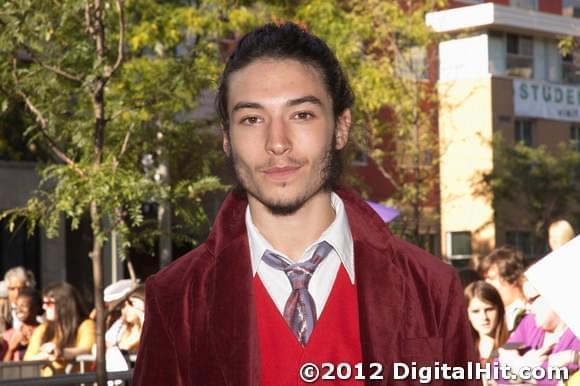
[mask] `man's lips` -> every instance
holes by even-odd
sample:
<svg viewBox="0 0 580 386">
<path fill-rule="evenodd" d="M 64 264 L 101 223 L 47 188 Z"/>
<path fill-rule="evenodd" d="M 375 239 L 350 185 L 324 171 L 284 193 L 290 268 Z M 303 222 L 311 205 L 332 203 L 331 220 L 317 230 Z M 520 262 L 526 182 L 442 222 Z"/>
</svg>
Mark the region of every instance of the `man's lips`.
<svg viewBox="0 0 580 386">
<path fill-rule="evenodd" d="M 272 167 L 264 170 L 263 173 L 268 177 L 274 179 L 284 179 L 288 177 L 293 176 L 300 168 L 300 166 L 275 166 L 277 167 Z"/>
</svg>

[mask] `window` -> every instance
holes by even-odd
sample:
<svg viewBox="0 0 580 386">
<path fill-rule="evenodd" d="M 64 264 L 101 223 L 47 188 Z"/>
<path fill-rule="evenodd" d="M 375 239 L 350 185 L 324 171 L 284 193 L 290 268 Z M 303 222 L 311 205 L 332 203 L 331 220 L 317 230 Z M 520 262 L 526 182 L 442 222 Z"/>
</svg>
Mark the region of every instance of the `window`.
<svg viewBox="0 0 580 386">
<path fill-rule="evenodd" d="M 580 18 L 580 0 L 563 0 L 562 9 L 562 14 L 565 16 Z"/>
<path fill-rule="evenodd" d="M 517 249 L 521 251 L 528 257 L 532 257 L 534 252 L 533 245 L 533 241 L 532 236 L 530 231 L 506 231 L 506 243 Z"/>
<path fill-rule="evenodd" d="M 538 8 L 538 0 L 510 0 L 510 4 L 512 7 L 530 10 L 537 10 Z"/>
<path fill-rule="evenodd" d="M 533 40 L 531 37 L 507 33 L 506 36 L 506 75 L 511 76 L 527 78 L 531 78 L 533 74 Z"/>
<path fill-rule="evenodd" d="M 580 84 L 580 51 L 576 50 L 562 57 L 562 81 L 565 83 Z"/>
<path fill-rule="evenodd" d="M 580 125 L 576 124 L 570 127 L 570 137 L 571 141 L 574 141 L 574 144 L 576 151 L 580 152 Z"/>
<path fill-rule="evenodd" d="M 529 120 L 516 119 L 514 125 L 514 138 L 516 143 L 521 143 L 527 146 L 532 147 L 534 143 L 533 128 L 534 128 L 533 121 Z"/>
<path fill-rule="evenodd" d="M 460 232 L 449 232 L 448 234 L 449 254 L 455 258 L 465 258 L 470 257 L 472 253 L 471 242 L 471 232 L 465 231 Z"/>
</svg>

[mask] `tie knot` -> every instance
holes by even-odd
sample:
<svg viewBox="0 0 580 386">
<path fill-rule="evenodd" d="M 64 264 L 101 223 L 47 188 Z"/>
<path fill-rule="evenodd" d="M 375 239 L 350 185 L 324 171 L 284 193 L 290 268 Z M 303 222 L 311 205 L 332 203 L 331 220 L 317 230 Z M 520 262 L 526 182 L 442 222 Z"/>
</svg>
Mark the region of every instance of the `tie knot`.
<svg viewBox="0 0 580 386">
<path fill-rule="evenodd" d="M 308 285 L 313 272 L 314 271 L 307 268 L 309 267 L 302 266 L 299 264 L 294 264 L 285 269 L 284 271 L 289 279 L 293 290 L 297 290 L 305 288 L 308 288 Z"/>
<path fill-rule="evenodd" d="M 324 241 L 319 243 L 313 255 L 309 260 L 300 263 L 290 264 L 283 259 L 278 255 L 268 250 L 264 254 L 262 258 L 265 263 L 274 268 L 285 272 L 289 280 L 293 290 L 307 289 L 311 277 L 318 266 L 326 257 L 332 248 L 327 242 Z"/>
</svg>

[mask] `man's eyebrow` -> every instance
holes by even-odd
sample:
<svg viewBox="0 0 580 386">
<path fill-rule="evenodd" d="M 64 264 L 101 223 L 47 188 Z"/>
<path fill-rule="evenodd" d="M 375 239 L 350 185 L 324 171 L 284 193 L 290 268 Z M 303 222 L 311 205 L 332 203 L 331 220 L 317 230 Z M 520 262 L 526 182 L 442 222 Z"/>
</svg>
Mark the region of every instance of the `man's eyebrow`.
<svg viewBox="0 0 580 386">
<path fill-rule="evenodd" d="M 323 105 L 320 99 L 312 95 L 308 95 L 300 98 L 292 99 L 286 102 L 286 106 L 294 106 L 299 105 L 305 103 L 310 103 L 318 105 Z M 233 107 L 232 112 L 238 111 L 242 109 L 264 109 L 263 105 L 255 102 L 247 102 L 243 101 L 238 103 Z"/>
<path fill-rule="evenodd" d="M 263 109 L 263 107 L 261 104 L 253 102 L 246 102 L 242 101 L 242 102 L 237 103 L 233 108 L 232 112 L 235 112 L 239 110 L 247 108 L 254 109 Z"/>
<path fill-rule="evenodd" d="M 320 99 L 312 95 L 308 95 L 300 98 L 290 100 L 285 104 L 288 106 L 294 106 L 299 105 L 305 103 L 310 103 L 322 106 L 322 103 Z"/>
</svg>

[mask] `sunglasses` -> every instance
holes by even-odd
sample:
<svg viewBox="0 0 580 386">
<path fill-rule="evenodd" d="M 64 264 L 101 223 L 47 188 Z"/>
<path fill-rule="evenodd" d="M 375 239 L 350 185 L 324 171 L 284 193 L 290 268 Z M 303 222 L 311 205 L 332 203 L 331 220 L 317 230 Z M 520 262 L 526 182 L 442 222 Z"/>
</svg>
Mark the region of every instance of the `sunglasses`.
<svg viewBox="0 0 580 386">
<path fill-rule="evenodd" d="M 135 306 L 135 302 L 130 299 L 132 298 L 127 298 L 125 302 L 125 303 L 131 307 L 138 309 L 142 311 L 141 307 L 137 307 Z"/>
</svg>

